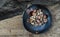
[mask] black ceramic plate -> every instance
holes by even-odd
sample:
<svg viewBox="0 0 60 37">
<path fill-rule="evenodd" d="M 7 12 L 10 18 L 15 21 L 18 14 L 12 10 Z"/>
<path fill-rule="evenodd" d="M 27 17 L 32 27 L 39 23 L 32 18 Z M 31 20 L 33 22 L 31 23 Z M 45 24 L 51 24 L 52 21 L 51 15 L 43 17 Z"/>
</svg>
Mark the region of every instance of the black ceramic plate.
<svg viewBox="0 0 60 37">
<path fill-rule="evenodd" d="M 23 14 L 23 24 L 26 30 L 28 30 L 29 32 L 31 32 L 31 33 L 37 33 L 38 34 L 38 33 L 42 33 L 48 30 L 51 27 L 51 23 L 52 23 L 52 17 L 50 11 L 45 7 L 41 5 L 36 5 L 36 4 L 34 4 L 27 8 L 26 11 L 24 12 L 24 14 Z M 30 15 L 29 14 L 31 11 L 33 11 L 33 10 L 41 9 L 45 15 L 46 14 L 49 17 L 47 18 L 48 19 L 47 22 L 45 24 L 39 25 L 38 26 L 33 25 L 31 23 L 27 22 L 27 19 L 29 19 L 30 18 Z M 28 9 L 29 9 L 29 10 Z M 28 10 L 28 11 L 27 11 Z"/>
</svg>

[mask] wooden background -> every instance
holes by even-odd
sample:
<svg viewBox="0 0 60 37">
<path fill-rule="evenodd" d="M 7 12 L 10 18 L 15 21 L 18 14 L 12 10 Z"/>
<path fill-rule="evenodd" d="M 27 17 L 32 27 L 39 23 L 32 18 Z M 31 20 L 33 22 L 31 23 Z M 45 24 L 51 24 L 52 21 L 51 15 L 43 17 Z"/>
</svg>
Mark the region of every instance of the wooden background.
<svg viewBox="0 0 60 37">
<path fill-rule="evenodd" d="M 56 4 L 52 6 L 47 6 L 47 7 L 50 11 L 52 15 L 53 23 L 52 21 L 52 26 L 49 31 L 46 32 L 41 34 L 33 34 L 29 32 L 26 30 L 25 29 L 23 25 L 22 18 L 23 15 L 19 15 L 11 18 L 0 21 L 0 37 L 60 37 L 60 4 Z"/>
</svg>

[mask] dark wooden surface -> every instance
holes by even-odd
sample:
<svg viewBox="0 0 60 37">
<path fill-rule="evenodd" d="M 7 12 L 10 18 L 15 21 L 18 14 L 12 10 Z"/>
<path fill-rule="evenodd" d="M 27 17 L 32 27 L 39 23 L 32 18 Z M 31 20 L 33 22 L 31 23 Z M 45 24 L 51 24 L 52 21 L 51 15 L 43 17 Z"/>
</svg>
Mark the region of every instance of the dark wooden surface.
<svg viewBox="0 0 60 37">
<path fill-rule="evenodd" d="M 49 31 L 46 32 L 41 34 L 33 34 L 29 32 L 24 28 L 22 19 L 23 13 L 22 15 L 18 15 L 11 18 L 0 21 L 0 37 L 60 37 L 60 4 L 56 4 L 52 6 L 47 6 L 47 7 L 50 11 L 52 15 L 53 23 L 52 21 L 52 26 Z"/>
</svg>

